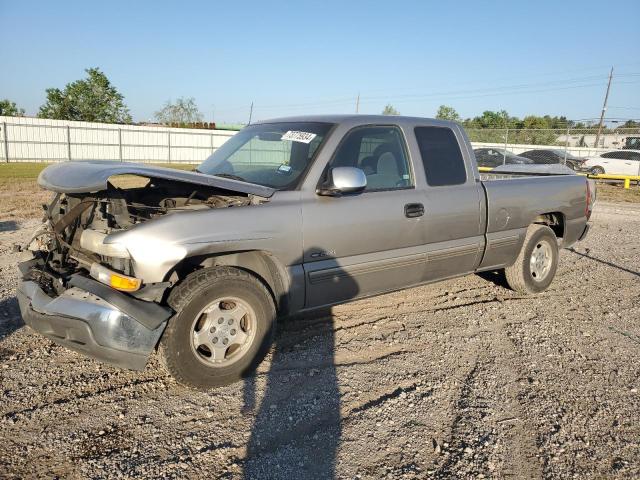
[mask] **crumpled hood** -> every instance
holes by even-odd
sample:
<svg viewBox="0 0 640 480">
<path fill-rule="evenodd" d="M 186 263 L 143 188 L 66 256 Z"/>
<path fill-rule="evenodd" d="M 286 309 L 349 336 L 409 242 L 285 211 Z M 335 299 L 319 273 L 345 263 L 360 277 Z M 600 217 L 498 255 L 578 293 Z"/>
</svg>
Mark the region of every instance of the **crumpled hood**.
<svg viewBox="0 0 640 480">
<path fill-rule="evenodd" d="M 38 178 L 38 184 L 45 189 L 62 193 L 91 193 L 106 190 L 109 177 L 116 175 L 129 174 L 206 186 L 270 198 L 276 190 L 271 188 L 254 184 L 200 173 L 136 163 L 108 161 L 69 161 L 47 167 L 40 174 Z"/>
</svg>

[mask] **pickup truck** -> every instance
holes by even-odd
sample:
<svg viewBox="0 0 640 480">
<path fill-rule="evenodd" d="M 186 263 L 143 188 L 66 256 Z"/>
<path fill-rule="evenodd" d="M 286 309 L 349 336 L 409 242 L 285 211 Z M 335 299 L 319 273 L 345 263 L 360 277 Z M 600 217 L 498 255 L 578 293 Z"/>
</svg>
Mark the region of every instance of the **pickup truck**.
<svg viewBox="0 0 640 480">
<path fill-rule="evenodd" d="M 251 124 L 232 137 L 192 172 L 139 164 L 102 161 L 66 162 L 47 167 L 38 178 L 40 186 L 55 193 L 41 225 L 24 249 L 30 251 L 29 259 L 18 265 L 23 276 L 17 292 L 25 324 L 59 344 L 124 368 L 144 369 L 149 355 L 156 350 L 169 373 L 180 383 L 202 389 L 225 385 L 252 373 L 270 348 L 277 318 L 379 294 L 482 271 L 503 271 L 509 286 L 527 295 L 548 289 L 556 273 L 560 247 L 568 247 L 586 236 L 595 193 L 587 177 L 569 174 L 517 171 L 479 173 L 473 151 L 464 130 L 454 122 L 395 116 L 335 115 L 286 118 Z M 136 177 L 140 182 L 117 182 Z"/>
</svg>

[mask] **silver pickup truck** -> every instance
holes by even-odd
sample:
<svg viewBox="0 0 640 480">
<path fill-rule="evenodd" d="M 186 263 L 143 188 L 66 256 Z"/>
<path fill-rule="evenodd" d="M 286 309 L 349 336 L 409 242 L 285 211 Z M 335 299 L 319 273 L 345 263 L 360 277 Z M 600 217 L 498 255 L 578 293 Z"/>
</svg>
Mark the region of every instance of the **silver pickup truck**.
<svg viewBox="0 0 640 480">
<path fill-rule="evenodd" d="M 44 221 L 27 246 L 33 257 L 19 265 L 23 279 L 17 291 L 23 318 L 29 326 L 59 344 L 122 367 L 142 369 L 156 348 L 168 371 L 181 383 L 201 389 L 224 385 L 250 374 L 269 349 L 277 317 L 485 270 L 503 271 L 509 286 L 527 295 L 545 290 L 555 276 L 560 248 L 569 246 L 586 236 L 595 193 L 587 178 L 571 174 L 518 171 L 480 174 L 466 132 L 456 123 L 421 118 L 352 115 L 285 118 L 252 124 L 236 134 L 193 172 L 137 164 L 97 161 L 61 163 L 44 169 L 37 182 L 55 194 Z M 132 186 L 115 180 L 133 175 L 143 180 Z"/>
</svg>

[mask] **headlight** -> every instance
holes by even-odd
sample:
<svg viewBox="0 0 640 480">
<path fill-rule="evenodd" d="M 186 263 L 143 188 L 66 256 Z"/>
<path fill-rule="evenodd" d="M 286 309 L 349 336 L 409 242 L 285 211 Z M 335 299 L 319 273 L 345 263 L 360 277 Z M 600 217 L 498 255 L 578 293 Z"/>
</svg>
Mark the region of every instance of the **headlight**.
<svg viewBox="0 0 640 480">
<path fill-rule="evenodd" d="M 87 229 L 82 232 L 80 239 L 80 246 L 85 249 L 103 256 L 117 258 L 130 258 L 130 254 L 125 246 L 119 243 L 113 243 L 105 244 L 104 239 L 108 236 L 104 233 L 91 229 Z"/>
</svg>

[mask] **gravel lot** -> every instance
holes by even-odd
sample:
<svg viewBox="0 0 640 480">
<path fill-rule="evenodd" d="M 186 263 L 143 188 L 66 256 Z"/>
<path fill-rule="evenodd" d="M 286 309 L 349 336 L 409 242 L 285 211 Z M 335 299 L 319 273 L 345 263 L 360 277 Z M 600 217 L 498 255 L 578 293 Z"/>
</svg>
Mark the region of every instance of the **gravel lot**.
<svg viewBox="0 0 640 480">
<path fill-rule="evenodd" d="M 563 250 L 558 274 L 550 290 L 538 296 L 521 297 L 487 277 L 472 276 L 352 303 L 317 315 L 280 324 L 276 345 L 254 379 L 206 394 L 181 388 L 163 373 L 155 358 L 144 372 L 130 372 L 106 366 L 59 347 L 30 331 L 20 321 L 15 296 L 17 255 L 10 253 L 10 244 L 24 238 L 36 222 L 0 222 L 0 439 L 0 476 L 10 478 L 39 477 L 123 477 L 322 478 L 447 478 L 451 477 L 498 478 L 639 478 L 640 472 L 640 205 L 599 203 L 590 236 L 572 251 Z"/>
</svg>

